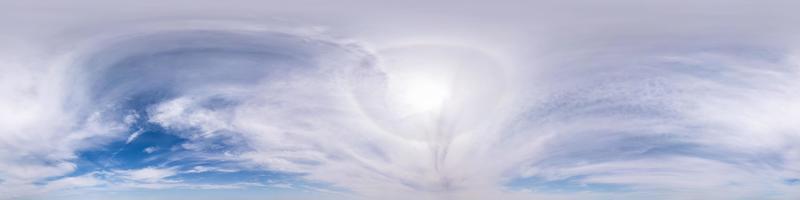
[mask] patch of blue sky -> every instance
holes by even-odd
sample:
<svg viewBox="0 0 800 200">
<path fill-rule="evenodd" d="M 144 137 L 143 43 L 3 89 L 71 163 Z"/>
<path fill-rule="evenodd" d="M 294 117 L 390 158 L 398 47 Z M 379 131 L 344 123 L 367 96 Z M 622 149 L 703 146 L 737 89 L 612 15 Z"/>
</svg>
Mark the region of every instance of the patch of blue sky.
<svg viewBox="0 0 800 200">
<path fill-rule="evenodd" d="M 138 94 L 124 101 L 121 114 L 125 115 L 134 112 L 139 116 L 130 126 L 127 133 L 124 137 L 98 148 L 85 151 L 79 153 L 79 168 L 93 168 L 97 169 L 116 168 L 122 168 L 126 169 L 135 168 L 139 168 L 156 164 L 164 160 L 154 159 L 163 154 L 176 153 L 173 151 L 180 151 L 179 145 L 188 141 L 188 140 L 169 133 L 169 131 L 158 125 L 148 122 L 147 108 L 165 99 L 164 92 L 153 91 L 145 93 Z"/>
<path fill-rule="evenodd" d="M 102 190 L 89 193 L 77 194 L 55 194 L 41 199 L 72 199 L 95 200 L 103 200 L 111 198 L 118 200 L 139 200 L 143 199 L 154 200 L 188 199 L 197 200 L 216 200 L 220 199 L 233 200 L 259 200 L 269 196 L 269 199 L 341 199 L 341 197 L 331 195 L 327 195 L 313 191 L 271 187 L 244 187 L 242 188 L 195 189 L 163 189 L 159 190 L 147 189 L 134 189 L 124 190 L 102 191 Z"/>
<path fill-rule="evenodd" d="M 51 177 L 38 183 L 38 185 L 43 185 L 51 181 L 67 177 L 74 177 L 96 172 L 108 172 L 116 170 L 133 170 L 151 167 L 162 168 L 170 168 L 179 172 L 174 175 L 165 178 L 171 180 L 189 184 L 227 185 L 238 188 L 236 193 L 246 190 L 255 190 L 250 192 L 265 192 L 274 193 L 274 190 L 299 191 L 345 191 L 323 183 L 304 181 L 301 174 L 279 172 L 249 168 L 244 168 L 235 161 L 214 160 L 203 157 L 203 155 L 216 155 L 241 148 L 231 144 L 227 138 L 213 138 L 203 141 L 203 145 L 215 148 L 187 149 L 182 146 L 191 143 L 190 139 L 184 138 L 175 130 L 167 129 L 149 121 L 148 108 L 169 98 L 169 92 L 154 90 L 137 94 L 123 101 L 117 111 L 122 115 L 132 112 L 137 113 L 138 117 L 131 125 L 126 135 L 103 146 L 78 152 L 78 158 L 73 162 L 77 165 L 77 170 L 63 176 Z M 211 98 L 204 106 L 211 108 L 224 107 L 236 103 L 223 99 Z M 179 189 L 162 189 L 158 191 L 168 196 L 169 191 L 175 191 Z M 213 189 L 224 194 L 230 192 L 217 189 Z"/>
<path fill-rule="evenodd" d="M 274 183 L 278 182 L 283 183 L 298 184 L 300 183 L 296 181 L 301 174 L 288 173 L 271 171 L 255 170 L 227 171 L 228 169 L 221 169 L 219 170 L 211 170 L 203 172 L 191 173 L 184 173 L 174 176 L 173 178 L 187 182 L 196 183 L 221 184 L 232 184 L 245 182 L 246 183 Z M 214 167 L 213 165 L 208 167 Z"/>
<path fill-rule="evenodd" d="M 506 184 L 506 187 L 516 190 L 526 190 L 549 193 L 564 193 L 587 192 L 624 192 L 631 191 L 629 187 L 625 185 L 617 184 L 593 183 L 586 183 L 581 181 L 586 176 L 576 176 L 555 180 L 549 180 L 539 177 L 535 177 L 520 178 L 512 180 Z"/>
<path fill-rule="evenodd" d="M 128 143 L 126 138 L 112 142 L 100 147 L 77 152 L 77 159 L 72 161 L 76 165 L 76 169 L 72 172 L 62 176 L 52 177 L 43 180 L 42 184 L 48 181 L 68 177 L 77 176 L 93 172 L 120 169 L 136 169 L 151 166 L 158 166 L 167 161 L 166 154 L 174 154 L 180 151 L 186 151 L 178 147 L 187 140 L 164 132 L 160 127 L 152 126 L 153 127 L 143 128 L 143 132 L 134 140 Z M 148 148 L 158 148 L 159 150 L 149 153 L 144 150 Z"/>
<path fill-rule="evenodd" d="M 178 147 L 188 140 L 173 135 L 164 133 L 163 130 L 146 130 L 129 144 L 124 141 L 117 141 L 110 144 L 104 148 L 91 151 L 83 152 L 80 155 L 81 159 L 90 161 L 94 164 L 106 168 L 139 168 L 158 164 L 160 162 L 164 162 L 166 158 L 158 157 L 165 154 L 174 154 L 184 150 Z"/>
<path fill-rule="evenodd" d="M 247 184 L 247 183 L 280 190 L 311 191 L 326 191 L 342 193 L 346 193 L 350 192 L 349 190 L 326 183 L 314 181 L 308 181 L 303 178 L 303 174 L 250 169 L 246 170 L 231 171 L 221 168 L 223 170 L 213 170 L 195 173 L 182 173 L 170 178 L 188 183 L 205 184 L 228 185 Z M 210 166 L 204 165 L 202 166 L 212 168 L 217 166 L 212 165 Z"/>
</svg>

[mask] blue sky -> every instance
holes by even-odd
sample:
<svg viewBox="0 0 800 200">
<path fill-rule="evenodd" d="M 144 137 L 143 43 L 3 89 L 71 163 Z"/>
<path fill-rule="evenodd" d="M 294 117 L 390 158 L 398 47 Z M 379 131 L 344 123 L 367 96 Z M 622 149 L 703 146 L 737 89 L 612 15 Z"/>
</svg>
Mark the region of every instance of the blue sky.
<svg viewBox="0 0 800 200">
<path fill-rule="evenodd" d="M 456 2 L 315 2 L 235 1 L 230 3 L 169 1 L 108 2 L 81 0 L 72 2 L 0 1 L 0 97 L 0 200 L 93 199 L 299 199 L 428 199 L 432 200 L 535 199 L 765 199 L 786 200 L 800 198 L 800 61 L 798 56 L 796 3 L 788 1 L 761 2 L 708 0 L 692 2 L 615 0 L 604 2 L 511 1 L 467 4 Z"/>
</svg>

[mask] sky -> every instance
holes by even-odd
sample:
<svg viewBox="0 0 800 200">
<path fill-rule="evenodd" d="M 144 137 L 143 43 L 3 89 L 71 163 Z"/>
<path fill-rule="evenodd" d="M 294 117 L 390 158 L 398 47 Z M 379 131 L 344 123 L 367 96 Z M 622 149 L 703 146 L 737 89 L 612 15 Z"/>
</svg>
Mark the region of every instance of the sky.
<svg viewBox="0 0 800 200">
<path fill-rule="evenodd" d="M 534 199 L 538 200 L 683 199 L 764 199 L 785 200 L 800 199 L 800 31 L 797 1 L 663 1 L 659 0 L 559 1 L 376 1 L 356 0 L 334 1 L 179 0 L 105 1 L 95 0 L 53 1 L 0 0 L 0 200 L 102 199 L 171 200 L 175 199 L 286 200 L 350 200 L 397 199 L 443 200 Z"/>
</svg>

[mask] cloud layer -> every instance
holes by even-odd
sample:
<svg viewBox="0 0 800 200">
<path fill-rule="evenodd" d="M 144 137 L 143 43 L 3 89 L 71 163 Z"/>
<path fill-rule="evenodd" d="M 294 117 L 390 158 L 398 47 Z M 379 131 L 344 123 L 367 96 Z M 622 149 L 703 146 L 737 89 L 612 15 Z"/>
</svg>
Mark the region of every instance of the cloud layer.
<svg viewBox="0 0 800 200">
<path fill-rule="evenodd" d="M 719 7 L 717 2 L 704 1 L 691 6 L 656 1 L 643 5 L 622 1 L 599 4 L 509 2 L 510 6 L 487 3 L 457 7 L 435 4 L 417 7 L 406 4 L 395 5 L 400 11 L 366 2 L 349 2 L 326 9 L 297 2 L 277 10 L 265 3 L 245 2 L 227 9 L 206 1 L 183 9 L 147 9 L 146 3 L 130 5 L 128 12 L 88 11 L 90 0 L 73 6 L 30 3 L 6 8 L 8 16 L 25 17 L 31 22 L 21 25 L 4 18 L 1 42 L 8 42 L 0 51 L 0 195 L 0 199 L 57 199 L 91 191 L 98 198 L 125 197 L 116 193 L 143 191 L 215 191 L 234 197 L 222 191 L 268 191 L 235 198 L 368 199 L 729 199 L 739 198 L 790 199 L 800 197 L 800 74 L 791 22 L 798 18 L 779 3 L 752 6 L 738 1 Z M 59 7 L 52 16 L 43 14 L 46 7 Z M 86 11 L 67 18 L 65 12 Z M 174 198 L 164 193 L 155 199 Z"/>
</svg>

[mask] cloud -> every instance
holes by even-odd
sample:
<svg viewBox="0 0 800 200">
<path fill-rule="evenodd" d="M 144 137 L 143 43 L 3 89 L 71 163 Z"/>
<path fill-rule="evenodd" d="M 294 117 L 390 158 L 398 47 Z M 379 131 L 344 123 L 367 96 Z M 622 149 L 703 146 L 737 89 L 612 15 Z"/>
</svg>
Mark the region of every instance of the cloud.
<svg viewBox="0 0 800 200">
<path fill-rule="evenodd" d="M 450 3 L 398 3 L 392 6 L 356 1 L 321 8 L 294 2 L 279 8 L 249 1 L 227 9 L 205 1 L 169 10 L 125 2 L 127 10 L 101 9 L 83 10 L 82 5 L 99 2 L 83 1 L 66 10 L 87 12 L 20 12 L 37 9 L 10 5 L 1 24 L 14 28 L 3 29 L 0 52 L 0 175 L 0 194 L 11 194 L 10 199 L 88 189 L 99 191 L 134 189 L 227 189 L 266 187 L 336 194 L 343 198 L 384 199 L 710 199 L 752 198 L 791 199 L 798 196 L 796 181 L 800 175 L 800 128 L 795 121 L 800 115 L 800 79 L 791 6 L 734 2 L 702 1 L 687 4 L 655 1 L 639 7 L 628 1 L 578 4 L 545 2 L 483 3 L 451 7 Z M 182 176 L 240 172 L 257 170 L 298 177 L 294 181 L 238 182 L 224 184 L 192 182 Z M 90 167 L 97 160 L 81 153 L 110 149 L 123 152 L 115 143 L 124 143 L 146 158 L 117 168 Z M 280 11 L 288 18 L 308 20 L 326 26 L 269 19 Z M 177 138 L 175 144 L 154 142 L 159 134 Z M 19 23 L 10 19 L 29 19 L 32 23 Z M 229 20 L 182 20 L 218 18 Z"/>
<path fill-rule="evenodd" d="M 124 170 L 114 171 L 114 173 L 123 178 L 128 179 L 133 181 L 148 182 L 153 183 L 151 182 L 156 182 L 161 181 L 168 177 L 176 175 L 177 173 L 175 170 L 166 168 L 155 168 L 150 167 L 134 170 Z"/>
<path fill-rule="evenodd" d="M 87 175 L 82 176 L 70 177 L 60 179 L 47 183 L 47 189 L 52 190 L 61 190 L 73 188 L 80 188 L 98 186 L 105 183 L 105 182 L 95 177 L 95 173 Z"/>
<path fill-rule="evenodd" d="M 233 169 L 228 169 L 213 167 L 199 166 L 195 166 L 195 167 L 182 173 L 195 173 L 214 172 L 237 172 L 237 170 Z"/>
<path fill-rule="evenodd" d="M 142 131 L 141 129 L 134 132 L 130 135 L 126 141 L 126 144 L 128 144 L 132 142 L 143 133 L 143 129 Z"/>
</svg>

